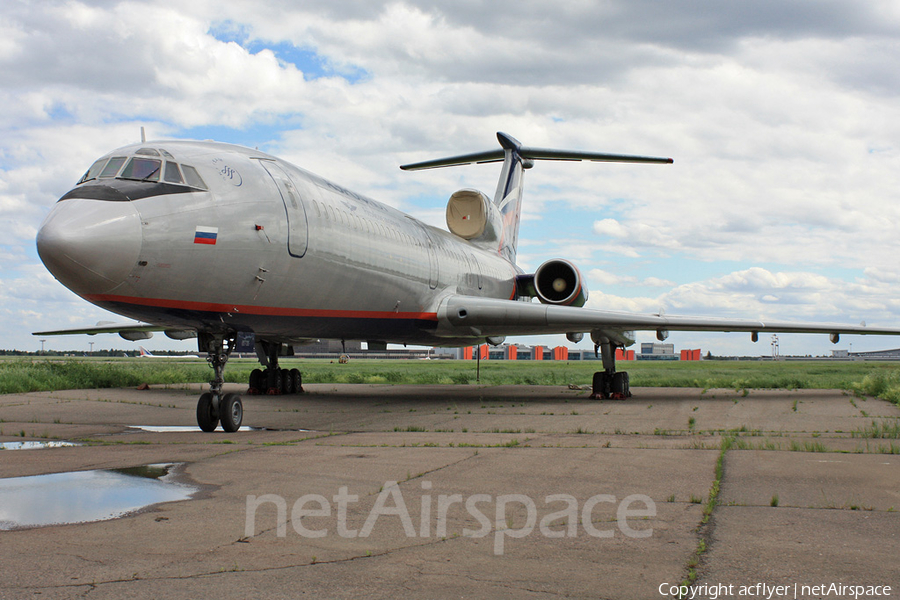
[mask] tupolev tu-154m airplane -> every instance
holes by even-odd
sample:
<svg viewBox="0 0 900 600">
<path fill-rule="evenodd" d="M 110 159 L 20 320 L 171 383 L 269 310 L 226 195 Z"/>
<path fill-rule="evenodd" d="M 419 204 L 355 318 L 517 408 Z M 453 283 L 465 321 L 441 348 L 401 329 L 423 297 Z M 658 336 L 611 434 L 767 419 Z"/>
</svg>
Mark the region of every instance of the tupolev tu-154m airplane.
<svg viewBox="0 0 900 600">
<path fill-rule="evenodd" d="M 601 354 L 603 370 L 593 376 L 593 396 L 602 398 L 630 396 L 628 374 L 615 371 L 615 349 L 634 344 L 634 330 L 654 331 L 661 341 L 673 330 L 749 332 L 755 342 L 760 332 L 825 333 L 836 343 L 841 333 L 900 335 L 900 330 L 839 325 L 638 314 L 583 308 L 588 293 L 579 270 L 566 259 L 550 258 L 529 275 L 515 265 L 524 174 L 538 159 L 671 164 L 672 159 L 526 147 L 508 135 L 499 132 L 500 149 L 401 166 L 411 170 L 480 163 L 503 162 L 495 198 L 467 188 L 451 194 L 446 212 L 448 231 L 429 226 L 405 214 L 257 150 L 211 142 L 179 141 L 146 142 L 117 149 L 95 161 L 73 189 L 62 196 L 44 220 L 37 235 L 38 254 L 51 273 L 64 285 L 90 302 L 139 322 L 40 332 L 34 335 L 118 333 L 128 340 L 146 339 L 156 330 L 176 339 L 195 337 L 215 372 L 208 391 L 199 397 L 196 420 L 204 431 L 239 429 L 244 414 L 240 395 L 223 393 L 224 369 L 239 332 L 253 332 L 261 366 L 250 376 L 249 393 L 290 393 L 301 390 L 301 373 L 278 367 L 278 357 L 292 354 L 294 346 L 316 339 L 367 340 L 369 348 L 383 348 L 389 343 L 458 347 L 486 342 L 499 345 L 509 335 L 564 334 L 575 343 L 588 333 Z"/>
</svg>

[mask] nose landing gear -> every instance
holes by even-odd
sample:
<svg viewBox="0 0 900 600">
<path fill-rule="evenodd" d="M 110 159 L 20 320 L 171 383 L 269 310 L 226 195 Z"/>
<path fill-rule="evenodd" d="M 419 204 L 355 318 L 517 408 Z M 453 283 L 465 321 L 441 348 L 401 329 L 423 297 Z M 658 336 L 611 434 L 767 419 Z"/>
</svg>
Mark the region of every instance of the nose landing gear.
<svg viewBox="0 0 900 600">
<path fill-rule="evenodd" d="M 214 377 L 210 384 L 210 391 L 201 395 L 197 405 L 197 422 L 203 432 L 214 432 L 220 421 L 225 432 L 235 432 L 241 427 L 243 412 L 241 396 L 233 393 L 223 394 L 222 388 L 224 383 L 224 368 L 235 345 L 235 339 L 233 334 L 229 337 L 200 332 L 198 336 L 200 349 L 207 351 L 207 361 L 214 370 Z"/>
</svg>

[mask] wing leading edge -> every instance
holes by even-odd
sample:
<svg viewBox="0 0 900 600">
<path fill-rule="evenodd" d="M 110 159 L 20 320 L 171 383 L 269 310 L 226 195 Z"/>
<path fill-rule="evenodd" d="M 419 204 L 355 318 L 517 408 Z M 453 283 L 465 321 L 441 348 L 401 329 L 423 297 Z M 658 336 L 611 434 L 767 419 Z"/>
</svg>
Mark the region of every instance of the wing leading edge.
<svg viewBox="0 0 900 600">
<path fill-rule="evenodd" d="M 121 323 L 101 322 L 94 326 L 33 332 L 34 336 L 76 335 L 118 334 L 123 338 L 130 341 L 144 340 L 152 338 L 154 332 L 163 332 L 172 339 L 182 340 L 197 337 L 197 331 L 193 329 L 181 329 L 140 322 Z"/>
<path fill-rule="evenodd" d="M 638 330 L 663 332 L 676 331 L 803 333 L 829 334 L 833 342 L 837 342 L 840 334 L 884 335 L 900 335 L 900 328 L 879 328 L 828 323 L 811 323 L 664 315 L 650 315 L 495 299 L 457 295 L 446 298 L 438 309 L 439 333 L 456 336 L 462 333 L 461 328 L 469 329 L 466 333 L 486 337 L 516 335 L 556 334 L 574 332 L 602 332 L 608 335 L 617 332 L 621 333 Z"/>
<path fill-rule="evenodd" d="M 34 332 L 32 335 L 38 336 L 45 335 L 49 336 L 54 335 L 69 335 L 84 334 L 88 335 L 124 333 L 135 332 L 145 333 L 152 332 L 160 332 L 170 328 L 139 322 L 131 323 L 109 323 L 99 324 L 95 326 Z"/>
</svg>

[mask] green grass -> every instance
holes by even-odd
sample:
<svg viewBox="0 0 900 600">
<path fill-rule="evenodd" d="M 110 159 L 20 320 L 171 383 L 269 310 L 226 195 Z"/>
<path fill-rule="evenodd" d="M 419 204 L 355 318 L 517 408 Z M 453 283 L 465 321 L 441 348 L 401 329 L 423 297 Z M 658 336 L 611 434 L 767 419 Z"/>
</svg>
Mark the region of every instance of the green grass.
<svg viewBox="0 0 900 600">
<path fill-rule="evenodd" d="M 900 404 L 900 366 L 889 363 L 798 361 L 749 361 L 639 362 L 620 363 L 622 369 L 628 369 L 633 387 L 690 387 L 704 389 L 840 389 L 878 397 Z M 81 357 L 65 359 L 0 358 L 0 393 L 17 393 L 63 389 L 129 387 L 143 383 L 156 384 L 200 383 L 210 380 L 212 372 L 204 361 L 178 360 L 103 359 Z M 282 358 L 282 366 L 301 369 L 305 383 L 410 384 L 470 385 L 475 382 L 475 363 L 464 361 L 353 360 L 345 366 L 325 359 L 306 360 Z M 481 385 L 548 385 L 587 384 L 600 365 L 595 361 L 565 363 L 522 361 L 481 361 Z M 258 364 L 253 359 L 232 359 L 226 371 L 227 382 L 245 383 Z"/>
<path fill-rule="evenodd" d="M 706 524 L 711 517 L 714 510 L 718 504 L 722 479 L 724 475 L 724 463 L 726 454 L 733 446 L 735 438 L 730 436 L 722 438 L 720 450 L 715 469 L 715 477 L 708 495 L 708 498 L 703 510 L 703 518 L 700 524 Z"/>
<path fill-rule="evenodd" d="M 900 421 L 884 419 L 880 422 L 872 420 L 871 425 L 851 432 L 851 437 L 856 438 L 889 439 L 900 439 Z"/>
<path fill-rule="evenodd" d="M 875 370 L 863 376 L 861 380 L 855 383 L 849 388 L 864 395 L 872 396 L 884 399 L 896 404 L 900 404 L 900 369 L 887 369 Z"/>
<path fill-rule="evenodd" d="M 29 359 L 0 359 L 0 394 L 67 389 L 83 389 L 137 386 L 144 382 L 159 384 L 190 383 L 209 380 L 211 371 L 204 363 L 184 363 L 178 362 L 136 361 L 124 359 L 114 361 L 85 359 L 45 360 L 33 361 Z"/>
</svg>

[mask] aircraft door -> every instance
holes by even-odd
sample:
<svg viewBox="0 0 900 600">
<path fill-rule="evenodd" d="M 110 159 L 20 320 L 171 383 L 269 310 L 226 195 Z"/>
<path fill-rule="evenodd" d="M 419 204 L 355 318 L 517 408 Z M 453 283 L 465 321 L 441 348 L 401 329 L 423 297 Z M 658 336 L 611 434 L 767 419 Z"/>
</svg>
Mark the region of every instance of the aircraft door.
<svg viewBox="0 0 900 600">
<path fill-rule="evenodd" d="M 288 250 L 290 255 L 299 258 L 304 256 L 308 247 L 308 219 L 299 190 L 290 177 L 278 164 L 272 161 L 260 160 L 260 164 L 265 168 L 275 183 L 283 200 L 289 226 L 288 241 Z"/>
<path fill-rule="evenodd" d="M 439 263 L 434 239 L 425 225 L 419 223 L 419 225 L 424 234 L 424 241 L 427 248 L 427 252 L 429 264 L 429 285 L 430 289 L 436 289 L 439 278 Z"/>
</svg>

